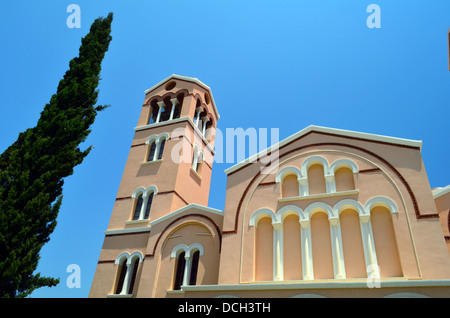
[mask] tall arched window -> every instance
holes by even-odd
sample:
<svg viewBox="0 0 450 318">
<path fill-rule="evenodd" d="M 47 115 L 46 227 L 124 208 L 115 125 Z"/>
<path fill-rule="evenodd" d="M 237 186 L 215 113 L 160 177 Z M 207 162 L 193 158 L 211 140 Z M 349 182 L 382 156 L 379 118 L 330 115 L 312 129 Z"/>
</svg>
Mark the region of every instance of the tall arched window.
<svg viewBox="0 0 450 318">
<path fill-rule="evenodd" d="M 143 197 L 143 193 L 139 194 L 135 204 L 135 207 L 133 216 L 133 220 L 138 220 L 140 216 L 140 215 L 144 200 Z"/>
<path fill-rule="evenodd" d="M 153 198 L 157 193 L 157 189 L 155 186 L 151 186 L 146 189 L 144 188 L 137 188 L 133 193 L 131 197 L 135 199 L 135 203 L 133 213 L 133 220 L 141 220 L 148 219 L 150 214 L 151 206 L 152 206 Z"/>
<path fill-rule="evenodd" d="M 117 271 L 116 283 L 115 294 L 120 294 L 123 288 L 124 281 L 127 270 L 127 266 L 126 261 L 127 263 L 127 258 L 125 257 L 120 261 L 118 270 Z"/>
<path fill-rule="evenodd" d="M 147 159 L 147 161 L 154 161 L 157 145 L 156 146 L 156 141 L 153 141 L 150 146 L 149 153 Z"/>
<path fill-rule="evenodd" d="M 147 162 L 157 161 L 162 159 L 163 154 L 166 142 L 170 136 L 166 133 L 164 133 L 158 136 L 156 135 L 153 135 L 148 138 L 147 139 L 145 143 L 149 145 L 148 153 L 147 158 Z"/>
<path fill-rule="evenodd" d="M 204 252 L 202 245 L 195 243 L 189 246 L 182 244 L 176 246 L 172 252 L 171 258 L 176 258 L 174 274 L 174 279 L 173 290 L 180 290 L 182 285 L 196 285 L 197 280 L 197 276 L 200 256 L 202 256 Z"/>
<path fill-rule="evenodd" d="M 180 290 L 183 282 L 183 277 L 184 275 L 186 262 L 185 257 L 185 252 L 183 252 L 178 255 L 177 263 L 176 264 L 175 277 L 173 289 L 176 290 Z"/>
<path fill-rule="evenodd" d="M 139 264 L 143 259 L 142 253 L 137 251 L 131 254 L 125 252 L 119 255 L 114 264 L 118 265 L 116 277 L 116 285 L 114 289 L 115 294 L 125 295 L 129 295 L 133 294 L 134 290 L 137 273 Z"/>
<path fill-rule="evenodd" d="M 164 139 L 161 140 L 159 146 L 157 160 L 161 160 L 162 158 L 163 153 L 166 141 L 165 137 Z"/>
<path fill-rule="evenodd" d="M 376 253 L 378 264 L 380 268 L 380 277 L 403 277 L 400 261 L 391 213 L 385 206 L 375 206 L 370 212 Z"/>
<path fill-rule="evenodd" d="M 152 191 L 148 196 L 147 200 L 147 204 L 145 209 L 144 218 L 144 219 L 148 219 L 149 217 L 150 212 L 152 204 L 154 194 Z"/>
<path fill-rule="evenodd" d="M 200 251 L 196 250 L 198 251 L 195 251 L 192 257 L 192 261 L 190 275 L 189 285 L 196 285 L 197 280 L 197 276 L 199 263 Z"/>
<path fill-rule="evenodd" d="M 196 143 L 195 145 L 194 143 L 193 155 L 192 162 L 192 167 L 191 165 L 192 170 L 199 174 L 201 171 L 201 166 L 203 159 L 203 153 L 201 149 L 200 150 Z"/>
</svg>

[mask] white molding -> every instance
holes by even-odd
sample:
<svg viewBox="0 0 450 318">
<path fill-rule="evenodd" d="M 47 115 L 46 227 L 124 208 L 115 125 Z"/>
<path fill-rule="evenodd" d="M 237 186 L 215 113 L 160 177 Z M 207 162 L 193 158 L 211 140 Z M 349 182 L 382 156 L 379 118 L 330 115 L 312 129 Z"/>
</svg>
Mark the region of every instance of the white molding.
<svg viewBox="0 0 450 318">
<path fill-rule="evenodd" d="M 279 197 L 278 202 L 287 202 L 303 200 L 308 200 L 315 199 L 332 197 L 341 196 L 351 195 L 358 194 L 360 190 L 345 190 L 347 191 L 343 191 L 328 193 L 322 193 L 304 196 L 288 197 L 284 198 L 280 198 Z"/>
<path fill-rule="evenodd" d="M 106 297 L 109 298 L 132 298 L 133 296 L 133 294 L 107 294 Z"/>
<path fill-rule="evenodd" d="M 172 74 L 158 83 L 154 85 L 143 92 L 147 95 L 147 94 L 151 91 L 172 79 L 178 79 L 195 83 L 199 85 L 208 90 L 209 95 L 211 100 L 211 104 L 213 107 L 214 112 L 216 113 L 217 119 L 221 118 L 217 110 L 212 92 L 210 87 L 201 81 L 197 78 L 196 78 L 185 76 L 174 74 Z"/>
<path fill-rule="evenodd" d="M 364 206 L 365 209 L 367 214 L 370 214 L 371 209 L 376 206 L 382 206 L 387 208 L 392 214 L 397 213 L 399 212 L 398 208 L 394 201 L 391 199 L 387 197 L 383 196 L 376 196 L 367 200 L 367 201 Z"/>
<path fill-rule="evenodd" d="M 265 217 L 268 217 L 272 219 L 272 224 L 277 223 L 277 217 L 276 215 L 271 209 L 267 208 L 262 208 L 260 209 L 259 209 L 252 214 L 249 221 L 249 226 L 253 226 L 257 227 L 260 220 Z"/>
<path fill-rule="evenodd" d="M 150 232 L 151 228 L 152 227 L 141 227 L 137 228 L 131 228 L 114 230 L 110 230 L 104 231 L 104 234 L 107 235 L 129 234 L 136 233 Z"/>
<path fill-rule="evenodd" d="M 150 222 L 150 226 L 153 226 L 164 221 L 168 219 L 176 216 L 183 213 L 188 210 L 193 208 L 198 209 L 202 211 L 222 216 L 224 215 L 223 211 L 209 207 L 208 207 L 194 203 L 185 206 L 168 214 Z"/>
<path fill-rule="evenodd" d="M 432 190 L 433 198 L 436 199 L 448 193 L 450 193 L 450 185 L 445 186 L 447 187 L 442 188 L 438 188 L 434 190 Z"/>
<path fill-rule="evenodd" d="M 176 119 L 161 122 L 157 123 L 154 123 L 136 127 L 135 126 L 134 130 L 137 131 L 158 127 L 167 124 L 171 124 L 186 121 L 190 124 L 194 131 L 194 134 L 197 136 L 206 144 L 206 147 L 214 156 L 215 152 L 213 148 L 207 139 L 203 136 L 201 131 L 196 127 L 194 123 L 190 117 L 181 117 Z M 181 135 L 177 135 L 175 136 L 171 136 L 171 138 L 169 139 L 175 138 L 179 138 L 183 136 Z M 197 140 L 197 137 L 194 137 L 194 140 Z"/>
<path fill-rule="evenodd" d="M 367 280 L 361 281 L 307 281 L 291 283 L 282 283 L 278 282 L 231 284 L 227 285 L 198 285 L 182 286 L 182 290 L 186 292 L 209 291 L 232 291 L 265 290 L 293 290 L 316 289 L 340 289 L 359 288 L 368 289 Z M 410 280 L 406 279 L 381 279 L 380 284 L 381 288 L 386 287 L 390 287 L 394 288 L 401 287 L 450 287 L 450 279 L 434 280 Z"/>
<path fill-rule="evenodd" d="M 174 119 L 160 122 L 148 124 L 141 126 L 134 127 L 134 130 L 137 131 L 144 130 L 149 128 L 153 128 L 161 126 L 168 124 L 171 124 L 180 122 L 185 121 L 185 120 L 190 117 L 182 117 Z"/>
<path fill-rule="evenodd" d="M 250 163 L 254 163 L 259 158 L 266 156 L 270 149 L 278 149 L 290 142 L 312 131 L 322 132 L 344 136 L 366 139 L 372 141 L 379 141 L 389 143 L 395 145 L 402 145 L 407 146 L 418 147 L 421 151 L 422 145 L 422 141 L 399 138 L 380 135 L 346 130 L 311 125 L 290 136 L 277 143 L 242 161 L 229 168 L 224 171 L 227 175 L 233 172 Z"/>
</svg>

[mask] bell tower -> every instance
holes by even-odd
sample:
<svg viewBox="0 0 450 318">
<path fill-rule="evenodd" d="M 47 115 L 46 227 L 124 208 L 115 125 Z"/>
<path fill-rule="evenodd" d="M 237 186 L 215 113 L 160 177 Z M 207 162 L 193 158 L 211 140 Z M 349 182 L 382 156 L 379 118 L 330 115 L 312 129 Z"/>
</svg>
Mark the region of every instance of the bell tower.
<svg viewBox="0 0 450 318">
<path fill-rule="evenodd" d="M 153 224 L 169 218 L 171 213 L 192 205 L 206 207 L 208 202 L 214 152 L 214 142 L 215 130 L 219 117 L 210 88 L 198 79 L 174 74 L 145 91 L 145 96 L 126 163 L 105 237 L 91 291 L 91 295 L 104 294 L 113 296 L 120 295 L 132 295 L 135 271 L 145 270 L 138 266 L 150 252 L 146 251 Z M 111 269 L 105 264 L 119 265 L 123 270 Z"/>
<path fill-rule="evenodd" d="M 172 75 L 145 91 L 145 96 L 126 164 L 108 229 L 124 229 L 154 220 L 191 203 L 207 206 L 208 200 L 213 159 L 214 133 L 219 116 L 209 87 L 195 78 L 176 75 Z"/>
</svg>

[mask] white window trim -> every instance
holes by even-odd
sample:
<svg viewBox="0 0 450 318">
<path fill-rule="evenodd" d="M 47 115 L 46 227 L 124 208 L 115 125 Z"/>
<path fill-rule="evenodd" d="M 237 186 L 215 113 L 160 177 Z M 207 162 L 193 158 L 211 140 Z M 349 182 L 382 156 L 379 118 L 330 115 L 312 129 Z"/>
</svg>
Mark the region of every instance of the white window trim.
<svg viewBox="0 0 450 318">
<path fill-rule="evenodd" d="M 180 244 L 174 247 L 171 254 L 171 258 L 174 258 L 178 260 L 179 255 L 183 252 L 185 252 L 184 256 L 186 261 L 183 276 L 182 286 L 187 286 L 188 284 L 189 286 L 192 263 L 192 258 L 191 256 L 197 251 L 199 251 L 199 256 L 203 256 L 204 254 L 204 249 L 202 245 L 198 243 L 194 243 L 190 245 L 189 246 L 185 244 Z"/>
<path fill-rule="evenodd" d="M 303 197 L 316 196 L 309 193 L 308 170 L 311 165 L 315 164 L 319 164 L 323 167 L 326 184 L 326 193 L 321 195 L 330 195 L 341 192 L 336 192 L 335 173 L 339 168 L 345 167 L 350 168 L 354 175 L 358 173 L 359 171 L 358 167 L 354 161 L 344 158 L 335 160 L 330 166 L 326 158 L 316 155 L 315 156 L 311 156 L 305 159 L 302 164 L 300 169 L 294 166 L 288 166 L 281 169 L 276 176 L 276 183 L 282 183 L 287 175 L 296 175 L 299 185 L 299 197 Z"/>
<path fill-rule="evenodd" d="M 153 197 L 155 197 L 158 191 L 157 187 L 155 186 L 148 186 L 150 187 L 146 188 L 141 187 L 136 189 L 133 193 L 131 197 L 136 200 L 142 193 L 143 199 L 143 203 L 141 207 L 139 218 L 136 220 L 129 220 L 131 221 L 135 221 L 146 220 L 145 218 L 144 220 L 145 213 L 148 203 L 148 201 L 150 194 L 153 194 Z M 132 212 L 132 218 L 134 214 L 135 213 L 134 208 Z M 135 205 L 132 206 L 135 207 Z"/>
<path fill-rule="evenodd" d="M 163 159 L 157 159 L 159 155 L 160 151 L 161 143 L 164 139 L 167 142 L 169 140 L 169 136 L 167 133 L 163 133 L 159 135 L 153 135 L 149 137 L 146 139 L 145 144 L 149 145 L 150 149 L 153 142 L 157 143 L 156 144 L 156 147 L 152 160 L 148 161 L 148 154 L 146 157 L 144 163 L 157 162 L 161 161 Z"/>
<path fill-rule="evenodd" d="M 108 294 L 107 297 L 131 297 L 133 293 L 129 293 L 129 289 L 131 281 L 131 277 L 133 268 L 133 266 L 137 260 L 141 264 L 143 260 L 143 254 L 139 251 L 132 252 L 134 253 L 123 252 L 117 257 L 115 261 L 115 265 L 120 265 L 124 258 L 126 259 L 125 265 L 127 266 L 127 269 L 121 291 L 119 294 Z"/>
</svg>

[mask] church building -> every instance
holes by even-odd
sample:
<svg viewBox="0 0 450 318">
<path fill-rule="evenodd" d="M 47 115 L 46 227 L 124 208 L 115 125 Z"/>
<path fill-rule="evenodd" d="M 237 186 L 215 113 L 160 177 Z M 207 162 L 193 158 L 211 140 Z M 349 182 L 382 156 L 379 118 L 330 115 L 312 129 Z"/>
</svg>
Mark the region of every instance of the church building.
<svg viewBox="0 0 450 318">
<path fill-rule="evenodd" d="M 147 90 L 107 229 L 89 296 L 94 298 L 233 297 L 450 297 L 450 186 L 431 190 L 421 153 L 421 141 L 315 126 L 310 126 L 226 170 L 227 181 L 224 211 L 208 207 L 211 177 L 215 152 L 215 130 L 220 117 L 210 88 L 198 79 L 179 75 L 172 75 Z"/>
</svg>

